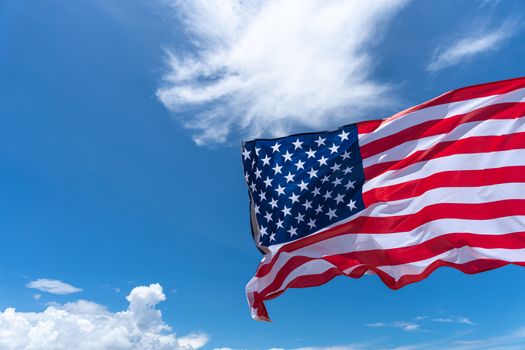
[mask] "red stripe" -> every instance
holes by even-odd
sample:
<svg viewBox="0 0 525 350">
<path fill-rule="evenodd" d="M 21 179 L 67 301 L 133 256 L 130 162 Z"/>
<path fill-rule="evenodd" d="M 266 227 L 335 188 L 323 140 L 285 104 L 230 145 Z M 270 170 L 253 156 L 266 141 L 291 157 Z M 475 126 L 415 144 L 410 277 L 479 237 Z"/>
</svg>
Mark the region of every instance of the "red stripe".
<svg viewBox="0 0 525 350">
<path fill-rule="evenodd" d="M 265 289 L 261 291 L 261 295 L 267 295 L 273 291 L 279 289 L 289 274 L 302 265 L 313 260 L 324 260 L 330 263 L 342 271 L 358 265 L 365 265 L 369 267 L 388 266 L 404 264 L 425 260 L 453 249 L 461 248 L 466 246 L 484 248 L 499 248 L 518 249 L 525 248 L 525 232 L 519 232 L 502 235 L 488 235 L 465 233 L 451 233 L 443 236 L 437 237 L 425 242 L 412 246 L 382 250 L 382 249 L 363 251 L 351 252 L 317 258 L 302 256 L 295 256 L 288 260 L 279 270 L 270 284 Z"/>
<path fill-rule="evenodd" d="M 470 112 L 443 119 L 430 120 L 417 125 L 411 126 L 396 133 L 371 142 L 360 147 L 361 154 L 363 159 L 367 158 L 386 151 L 405 142 L 431 136 L 445 134 L 452 131 L 461 124 L 475 121 L 516 119 L 525 115 L 525 103 L 501 103 L 477 109 Z"/>
<path fill-rule="evenodd" d="M 386 217 L 379 217 L 359 216 L 352 220 L 322 232 L 302 238 L 284 245 L 280 249 L 272 258 L 270 262 L 260 266 L 255 275 L 261 277 L 269 273 L 281 254 L 292 252 L 310 245 L 335 237 L 347 234 L 375 233 L 379 234 L 384 233 L 384 234 L 409 231 L 414 229 L 427 222 L 440 219 L 459 219 L 484 220 L 515 215 L 525 215 L 525 200 L 512 199 L 492 202 L 480 203 L 442 203 L 430 205 L 424 208 L 416 214 L 405 215 Z"/>
<path fill-rule="evenodd" d="M 378 202 L 386 202 L 416 197 L 430 190 L 442 187 L 447 187 L 451 188 L 458 187 L 471 187 L 486 186 L 504 183 L 518 183 L 525 182 L 525 166 L 509 166 L 509 167 L 475 170 L 447 171 L 434 174 L 422 179 L 417 179 L 398 184 L 382 187 L 375 188 L 363 193 L 363 201 L 367 207 Z"/>
<path fill-rule="evenodd" d="M 358 133 L 361 134 L 369 133 L 375 130 L 384 122 L 390 121 L 399 117 L 415 111 L 437 105 L 463 101 L 466 100 L 494 95 L 502 94 L 525 87 L 525 77 L 521 77 L 501 81 L 470 86 L 450 91 L 442 95 L 421 104 L 402 111 L 386 119 L 367 121 L 358 123 Z"/>
<path fill-rule="evenodd" d="M 507 135 L 491 136 L 475 136 L 457 140 L 446 141 L 438 143 L 426 150 L 417 151 L 401 160 L 397 160 L 374 164 L 364 169 L 365 179 L 370 180 L 390 170 L 399 170 L 416 163 L 444 157 L 457 154 L 464 154 L 485 153 L 525 148 L 525 132 L 521 132 Z"/>
<path fill-rule="evenodd" d="M 380 119 L 382 120 L 373 120 L 365 121 L 357 123 L 358 134 L 365 134 L 373 131 L 379 127 L 383 122 L 384 120 Z"/>
<path fill-rule="evenodd" d="M 515 215 L 525 215 L 525 199 L 509 199 L 499 201 L 479 203 L 438 203 L 426 206 L 415 214 L 382 217 L 368 216 L 360 216 L 353 220 L 335 227 L 330 233 L 330 238 L 344 234 L 351 233 L 359 234 L 364 233 L 372 233 L 385 234 L 410 231 L 428 222 L 436 220 L 445 219 L 486 220 Z M 319 234 L 323 236 L 322 240 L 328 238 L 322 233 Z"/>
<path fill-rule="evenodd" d="M 467 274 L 474 274 L 487 271 L 508 265 L 525 266 L 525 262 L 511 262 L 493 259 L 481 259 L 462 264 L 459 264 L 438 260 L 429 265 L 422 273 L 415 275 L 404 275 L 397 281 L 385 272 L 373 266 L 364 266 L 352 271 L 347 277 L 359 278 L 367 271 L 373 271 L 390 289 L 397 290 L 409 284 L 423 280 L 440 267 L 446 266 L 454 268 Z M 269 320 L 264 304 L 264 300 L 272 299 L 283 293 L 287 288 L 297 288 L 296 286 L 288 287 L 298 279 L 297 285 L 302 288 L 321 285 L 329 281 L 339 275 L 343 275 L 342 269 L 334 268 L 328 270 L 321 274 L 315 275 L 307 275 L 299 276 L 290 282 L 289 286 L 282 291 L 269 296 L 258 295 L 251 306 L 260 312 L 260 315 Z"/>
</svg>

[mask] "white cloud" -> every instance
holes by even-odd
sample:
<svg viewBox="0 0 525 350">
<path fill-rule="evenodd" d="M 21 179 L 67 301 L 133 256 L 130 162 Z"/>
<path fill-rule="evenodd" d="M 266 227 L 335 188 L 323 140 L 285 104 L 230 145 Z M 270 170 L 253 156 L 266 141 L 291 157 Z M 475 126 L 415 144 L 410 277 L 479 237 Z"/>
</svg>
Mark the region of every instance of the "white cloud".
<svg viewBox="0 0 525 350">
<path fill-rule="evenodd" d="M 499 27 L 495 29 L 489 30 L 477 27 L 473 29 L 469 35 L 460 38 L 453 42 L 442 47 L 436 51 L 432 60 L 427 66 L 427 71 L 435 71 L 455 65 L 471 59 L 475 56 L 481 54 L 499 49 L 505 42 L 508 39 L 516 32 L 518 23 L 517 21 L 508 20 Z"/>
<path fill-rule="evenodd" d="M 394 327 L 404 329 L 402 330 L 409 331 L 416 331 L 420 329 L 420 325 L 419 324 L 401 321 L 397 321 L 395 322 L 394 323 Z"/>
<path fill-rule="evenodd" d="M 465 317 L 444 317 L 446 318 L 440 317 L 442 318 L 434 318 L 430 320 L 434 322 L 447 323 L 455 323 L 471 325 L 475 325 L 469 318 Z"/>
<path fill-rule="evenodd" d="M 197 130 L 194 139 L 198 144 L 225 142 L 233 130 L 246 137 L 283 135 L 293 130 L 326 128 L 349 122 L 366 112 L 378 111 L 392 104 L 394 100 L 388 84 L 371 79 L 374 63 L 368 49 L 378 42 L 388 21 L 402 8 L 407 0 L 373 0 L 362 2 L 330 0 L 250 1 L 233 0 L 197 1 L 170 0 L 184 25 L 195 50 L 190 52 L 168 51 L 169 72 L 165 76 L 165 84 L 156 92 L 161 102 L 185 123 L 186 127 Z"/>
<path fill-rule="evenodd" d="M 26 287 L 39 290 L 45 292 L 55 294 L 63 295 L 75 293 L 82 291 L 82 289 L 73 286 L 67 283 L 65 283 L 59 280 L 45 279 L 38 279 L 30 282 L 26 286 Z"/>
<path fill-rule="evenodd" d="M 390 327 L 402 329 L 406 331 L 415 331 L 420 330 L 420 324 L 411 322 L 401 321 L 396 321 L 392 323 L 378 322 L 366 324 L 365 326 L 372 328 L 381 328 Z"/>
<path fill-rule="evenodd" d="M 80 300 L 75 302 L 63 304 L 57 304 L 47 307 L 43 312 L 20 312 L 11 307 L 0 313 L 0 350 L 17 350 L 21 349 L 44 350 L 52 349 L 61 350 L 75 349 L 80 350 L 153 350 L 198 349 L 207 343 L 208 339 L 207 335 L 202 333 L 195 333 L 182 337 L 176 337 L 169 326 L 163 322 L 161 313 L 156 307 L 158 303 L 165 300 L 165 296 L 159 283 L 134 288 L 127 297 L 129 306 L 126 310 L 114 313 L 109 311 L 103 306 L 90 301 Z"/>
</svg>

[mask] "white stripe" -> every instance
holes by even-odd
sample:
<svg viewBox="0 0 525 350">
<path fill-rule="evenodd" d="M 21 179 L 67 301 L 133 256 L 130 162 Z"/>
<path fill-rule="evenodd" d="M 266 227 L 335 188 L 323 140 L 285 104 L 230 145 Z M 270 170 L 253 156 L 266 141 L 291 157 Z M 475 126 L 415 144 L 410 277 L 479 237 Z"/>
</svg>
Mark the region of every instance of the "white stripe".
<svg viewBox="0 0 525 350">
<path fill-rule="evenodd" d="M 511 199 L 525 199 L 525 183 L 503 183 L 493 185 L 469 187 L 441 187 L 430 190 L 416 197 L 384 202 L 378 202 L 373 204 L 359 213 L 359 216 L 383 217 L 394 216 L 407 215 L 416 213 L 429 205 L 440 203 L 473 203 L 483 203 Z"/>
<path fill-rule="evenodd" d="M 472 247 L 460 247 L 462 248 L 453 249 L 431 258 L 412 263 L 390 266 L 383 266 L 378 269 L 380 269 L 391 276 L 396 280 L 398 280 L 405 275 L 418 275 L 424 272 L 427 267 L 435 261 L 440 260 L 447 262 L 459 264 L 463 264 L 480 259 L 494 259 L 512 262 L 525 262 L 525 249 L 514 249 L 492 248 L 492 249 Z"/>
<path fill-rule="evenodd" d="M 394 185 L 413 180 L 422 179 L 434 174 L 449 171 L 475 170 L 479 170 L 509 166 L 521 166 L 525 165 L 525 149 L 519 149 L 517 150 L 512 150 L 493 152 L 469 154 L 457 154 L 445 157 L 415 163 L 402 169 L 388 171 L 379 175 L 372 179 L 365 181 L 363 185 L 363 193 L 375 188 Z"/>
<path fill-rule="evenodd" d="M 476 260 L 485 259 L 495 259 L 510 262 L 525 262 L 525 249 L 486 248 L 482 248 L 465 246 L 466 247 L 455 248 L 430 258 L 405 264 L 380 266 L 378 268 L 389 275 L 397 281 L 402 277 L 406 275 L 418 275 L 424 272 L 429 265 L 439 260 L 452 263 L 463 264 Z M 273 294 L 287 288 L 289 283 L 299 276 L 308 275 L 319 275 L 336 266 L 322 259 L 317 259 L 306 262 L 289 273 L 281 285 L 277 288 L 272 290 L 269 294 Z M 258 279 L 254 277 L 248 284 L 246 288 L 247 293 L 260 292 L 264 290 L 269 284 L 263 284 L 262 278 Z M 349 274 L 358 267 L 365 266 L 365 264 L 358 264 L 343 271 L 344 274 Z"/>
<path fill-rule="evenodd" d="M 519 132 L 525 131 L 525 118 L 519 118 L 510 120 L 488 120 L 465 123 L 458 126 L 449 133 L 439 134 L 405 142 L 397 145 L 387 150 L 367 158 L 363 159 L 363 167 L 365 168 L 380 163 L 401 160 L 414 153 L 420 151 L 427 150 L 442 142 L 459 140 L 471 137 L 508 135 Z"/>
<path fill-rule="evenodd" d="M 369 233 L 349 234 L 338 236 L 320 241 L 288 253 L 284 252 L 280 254 L 271 270 L 267 275 L 253 278 L 263 290 L 272 282 L 281 268 L 294 256 L 302 256 L 312 258 L 317 258 L 360 251 L 374 250 L 378 249 L 382 250 L 413 246 L 420 244 L 434 238 L 455 232 L 460 233 L 469 233 L 483 235 L 501 235 L 523 231 L 525 224 L 525 216 L 510 216 L 501 218 L 486 220 L 448 219 L 441 219 L 428 222 L 411 231 L 394 233 Z"/>
<path fill-rule="evenodd" d="M 272 290 L 272 292 L 279 291 L 286 288 L 291 281 L 295 278 L 299 276 L 308 275 L 315 275 L 320 274 L 324 272 L 329 269 L 335 267 L 330 263 L 321 259 L 309 261 L 299 266 L 295 269 L 289 273 L 279 288 Z M 246 287 L 246 293 L 259 292 L 265 289 L 274 279 L 270 280 L 254 277 L 249 282 Z"/>
<path fill-rule="evenodd" d="M 525 100 L 525 88 L 502 94 L 483 97 L 433 106 L 412 112 L 391 120 L 386 119 L 377 129 L 369 133 L 359 135 L 359 144 L 364 145 L 374 141 L 396 133 L 409 127 L 420 124 L 429 120 L 444 119 L 457 115 L 467 113 L 473 110 L 495 104 L 513 102 L 521 102 Z"/>
</svg>

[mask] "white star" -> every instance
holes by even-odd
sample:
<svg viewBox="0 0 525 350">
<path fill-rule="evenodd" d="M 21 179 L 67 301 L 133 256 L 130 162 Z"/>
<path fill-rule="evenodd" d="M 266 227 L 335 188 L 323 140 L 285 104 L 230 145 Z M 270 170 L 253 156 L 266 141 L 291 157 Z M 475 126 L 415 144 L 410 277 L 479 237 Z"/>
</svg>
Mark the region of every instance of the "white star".
<svg viewBox="0 0 525 350">
<path fill-rule="evenodd" d="M 289 197 L 292 201 L 292 204 L 294 204 L 294 203 L 299 201 L 299 195 L 296 195 L 295 193 L 291 193 L 293 194 Z"/>
<path fill-rule="evenodd" d="M 283 173 L 281 172 L 282 166 L 278 165 L 280 164 L 275 164 L 274 168 L 272 168 L 274 171 L 274 175 L 276 175 L 278 173 Z"/>
<path fill-rule="evenodd" d="M 253 159 L 251 165 L 252 170 L 254 168 L 256 163 L 256 159 Z"/>
<path fill-rule="evenodd" d="M 272 209 L 278 206 L 278 204 L 277 206 L 278 201 L 272 198 L 272 199 L 269 204 L 271 205 Z"/>
<path fill-rule="evenodd" d="M 248 184 L 249 179 L 249 175 L 248 172 L 245 172 L 244 178 L 245 176 L 245 180 Z"/>
<path fill-rule="evenodd" d="M 268 165 L 270 164 L 269 161 L 271 160 L 270 156 L 269 158 L 267 154 L 265 157 L 261 159 L 263 162 L 263 167 L 264 165 Z"/>
<path fill-rule="evenodd" d="M 304 170 L 304 164 L 306 163 L 300 160 L 298 160 L 295 165 L 296 165 L 297 169 L 297 170 L 302 169 Z"/>
<path fill-rule="evenodd" d="M 288 208 L 287 206 L 283 206 L 285 207 L 281 210 L 283 213 L 284 217 L 288 216 L 286 215 L 291 215 L 291 208 Z"/>
<path fill-rule="evenodd" d="M 331 183 L 335 186 L 333 187 L 340 185 L 342 183 L 342 179 L 338 178 L 337 178 Z"/>
<path fill-rule="evenodd" d="M 321 181 L 324 185 L 325 182 L 329 181 L 329 177 L 330 176 L 326 175 L 321 179 Z"/>
<path fill-rule="evenodd" d="M 350 208 L 351 212 L 353 209 L 357 209 L 356 205 L 356 201 L 352 200 L 350 200 L 349 204 L 346 205 Z"/>
<path fill-rule="evenodd" d="M 313 207 L 311 207 L 312 201 L 305 200 L 305 203 L 301 204 L 305 207 L 305 210 L 309 210 L 308 209 Z"/>
<path fill-rule="evenodd" d="M 245 147 L 242 153 L 242 154 L 244 158 L 244 160 L 250 159 L 250 155 L 251 153 L 252 152 L 248 151 Z"/>
<path fill-rule="evenodd" d="M 297 228 L 294 228 L 292 225 L 289 230 L 286 232 L 290 233 L 290 237 L 294 237 L 292 236 L 297 235 Z"/>
<path fill-rule="evenodd" d="M 345 175 L 352 172 L 353 167 L 348 167 L 344 169 L 343 172 Z"/>
<path fill-rule="evenodd" d="M 308 154 L 308 159 L 312 157 L 315 158 L 315 155 L 316 151 L 315 151 L 310 148 L 309 151 L 306 151 L 307 156 Z"/>
<path fill-rule="evenodd" d="M 300 187 L 301 191 L 306 190 L 307 188 L 307 183 L 305 183 L 302 179 L 300 184 L 297 185 Z"/>
<path fill-rule="evenodd" d="M 270 242 L 275 241 L 275 237 L 276 233 L 272 233 L 269 238 L 269 240 Z"/>
<path fill-rule="evenodd" d="M 272 221 L 272 217 L 271 213 L 270 213 L 267 211 L 265 216 L 264 217 L 267 221 L 268 222 Z"/>
<path fill-rule="evenodd" d="M 314 177 L 317 177 L 317 170 L 314 170 L 312 167 L 311 170 L 308 172 L 306 172 L 310 175 L 310 179 Z"/>
<path fill-rule="evenodd" d="M 297 148 L 302 149 L 302 145 L 303 143 L 301 140 L 300 142 L 298 138 L 296 141 L 292 143 L 295 147 L 294 150 L 299 149 Z"/>
<path fill-rule="evenodd" d="M 286 162 L 287 161 L 291 161 L 292 154 L 288 152 L 288 149 L 284 155 L 283 153 L 283 156 Z"/>
<path fill-rule="evenodd" d="M 320 145 L 325 145 L 325 142 L 326 138 L 321 138 L 321 136 L 319 136 L 318 140 L 314 141 L 316 142 L 318 147 L 322 146 Z"/>
<path fill-rule="evenodd" d="M 340 135 L 337 135 L 341 138 L 341 142 L 345 140 L 348 140 L 348 137 L 349 133 L 346 133 L 343 129 L 342 132 Z"/>
<path fill-rule="evenodd" d="M 267 176 L 266 180 L 262 181 L 265 183 L 266 187 L 270 187 L 273 180 L 271 179 Z"/>
<path fill-rule="evenodd" d="M 268 234 L 267 231 L 267 229 L 263 226 L 261 226 L 259 230 L 262 237 L 263 237 Z"/>
<path fill-rule="evenodd" d="M 334 142 L 333 145 L 333 146 L 329 148 L 331 150 L 331 154 L 333 153 L 337 153 L 339 146 L 336 146 Z"/>
<path fill-rule="evenodd" d="M 274 190 L 277 191 L 279 197 L 279 195 L 284 195 L 285 193 L 285 187 L 283 187 L 279 184 L 277 188 Z"/>
<path fill-rule="evenodd" d="M 355 189 L 354 184 L 357 181 L 351 181 L 349 180 L 347 184 L 346 183 L 345 187 L 347 191 L 349 188 Z"/>
<path fill-rule="evenodd" d="M 263 200 L 266 200 L 266 194 L 265 192 L 261 190 L 259 194 L 260 199 L 261 203 Z"/>
<path fill-rule="evenodd" d="M 259 214 L 259 210 L 260 206 L 256 205 L 254 205 L 254 212 L 257 214 Z"/>
<path fill-rule="evenodd" d="M 290 171 L 289 174 L 283 177 L 285 177 L 287 181 L 287 183 L 289 182 L 293 182 L 294 178 L 294 174 L 293 176 L 291 173 Z"/>
<path fill-rule="evenodd" d="M 343 160 L 349 158 L 350 158 L 351 153 L 346 151 L 341 155 L 343 159 Z"/>
<path fill-rule="evenodd" d="M 329 199 L 330 197 L 331 199 L 331 195 L 332 191 L 328 191 L 328 189 L 325 194 L 323 196 L 325 200 L 325 201 Z"/>
<path fill-rule="evenodd" d="M 256 179 L 261 178 L 261 176 L 262 170 L 256 169 L 255 174 L 256 175 Z"/>
<path fill-rule="evenodd" d="M 323 206 L 319 204 L 317 208 L 315 210 L 316 214 L 318 214 L 322 212 L 322 210 Z"/>
<path fill-rule="evenodd" d="M 310 229 L 312 229 L 316 226 L 315 223 L 316 220 L 314 219 L 310 219 L 308 224 L 306 225 L 310 226 Z"/>
<path fill-rule="evenodd" d="M 283 222 L 280 218 L 277 223 L 276 221 L 276 224 L 277 228 L 283 228 Z"/>
<path fill-rule="evenodd" d="M 250 186 L 249 186 L 252 192 L 252 193 L 256 191 L 256 187 L 255 183 L 252 182 Z"/>
<path fill-rule="evenodd" d="M 330 217 L 328 218 L 331 220 L 335 217 L 337 217 L 336 213 L 335 215 L 336 209 L 328 209 L 328 212 L 325 214 Z"/>
<path fill-rule="evenodd" d="M 261 148 L 256 147 L 255 150 L 256 155 L 259 156 L 259 152 Z"/>
<path fill-rule="evenodd" d="M 333 163 L 335 164 L 331 167 L 329 168 L 334 172 L 340 170 L 341 165 L 337 163 Z"/>
<path fill-rule="evenodd" d="M 275 144 L 276 145 L 271 146 L 272 150 L 273 150 L 272 153 L 279 152 L 279 149 L 280 145 L 277 141 Z"/>
<path fill-rule="evenodd" d="M 320 188 L 316 187 L 312 192 L 312 193 L 314 196 L 315 197 L 318 195 L 320 195 Z"/>
<path fill-rule="evenodd" d="M 344 202 L 343 197 L 344 199 L 344 194 L 338 194 L 334 200 L 336 201 L 336 204 L 339 204 L 340 202 Z"/>
<path fill-rule="evenodd" d="M 318 158 L 319 166 L 323 165 L 327 165 L 327 162 L 328 158 L 325 158 L 323 155 L 319 160 Z"/>
<path fill-rule="evenodd" d="M 295 218 L 296 219 L 298 224 L 303 221 L 304 221 L 304 215 L 299 213 L 299 211 L 297 215 Z"/>
</svg>

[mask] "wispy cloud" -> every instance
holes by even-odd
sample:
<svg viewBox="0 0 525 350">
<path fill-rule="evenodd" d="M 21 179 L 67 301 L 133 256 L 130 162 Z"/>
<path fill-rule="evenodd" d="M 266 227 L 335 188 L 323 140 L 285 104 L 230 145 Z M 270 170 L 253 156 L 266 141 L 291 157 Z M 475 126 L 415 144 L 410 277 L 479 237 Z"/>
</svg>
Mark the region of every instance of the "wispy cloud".
<svg viewBox="0 0 525 350">
<path fill-rule="evenodd" d="M 327 346 L 305 347 L 293 349 L 277 348 L 272 348 L 268 350 L 374 350 L 378 349 L 385 350 L 440 350 L 444 349 L 451 350 L 523 350 L 525 347 L 525 327 L 519 327 L 505 334 L 497 336 L 490 336 L 479 338 L 466 338 L 467 333 L 460 333 L 443 337 L 442 335 L 437 339 L 424 342 L 408 344 L 395 345 L 396 341 L 390 341 L 384 337 L 368 343 L 331 346 Z M 234 350 L 230 348 L 222 348 L 214 350 Z"/>
<path fill-rule="evenodd" d="M 475 325 L 469 318 L 465 317 L 442 317 L 438 318 L 434 318 L 430 320 L 434 322 L 449 323 L 454 323 L 470 325 Z"/>
<path fill-rule="evenodd" d="M 452 66 L 471 60 L 476 56 L 485 53 L 498 50 L 517 30 L 519 22 L 514 20 L 508 20 L 498 27 L 490 29 L 478 28 L 473 29 L 469 34 L 443 46 L 436 51 L 431 61 L 427 66 L 428 71 L 435 71 Z"/>
<path fill-rule="evenodd" d="M 82 291 L 82 289 L 73 286 L 67 283 L 63 282 L 59 280 L 47 279 L 39 279 L 29 282 L 26 287 L 39 290 L 47 293 L 63 295 L 75 293 Z"/>
<path fill-rule="evenodd" d="M 378 322 L 366 324 L 365 326 L 372 328 L 384 328 L 389 327 L 398 328 L 407 331 L 415 331 L 420 330 L 420 324 L 413 322 L 400 321 L 397 321 L 389 323 L 383 322 Z"/>
<path fill-rule="evenodd" d="M 432 322 L 441 323 L 451 323 L 469 325 L 476 325 L 467 317 L 459 317 L 455 316 L 445 317 L 436 317 L 432 318 L 426 315 L 421 315 L 414 317 L 409 321 L 380 322 L 378 322 L 365 324 L 366 327 L 373 328 L 396 328 L 401 329 L 405 331 L 420 331 L 424 330 L 423 325 L 426 329 Z"/>
<path fill-rule="evenodd" d="M 363 2 L 324 0 L 252 1 L 231 0 L 221 1 L 173 1 L 173 5 L 185 27 L 194 49 L 190 51 L 168 50 L 167 57 L 169 67 L 163 86 L 157 90 L 158 99 L 189 128 L 197 130 L 194 139 L 198 144 L 226 142 L 233 131 L 246 137 L 283 135 L 293 130 L 326 128 L 350 121 L 366 111 L 379 110 L 392 104 L 393 100 L 389 84 L 373 79 L 374 59 L 369 52 L 370 47 L 378 43 L 389 21 L 405 4 L 407 0 L 374 0 Z"/>
<path fill-rule="evenodd" d="M 188 350 L 200 348 L 208 342 L 208 336 L 203 333 L 194 333 L 181 337 L 176 337 L 171 328 L 163 321 L 161 312 L 155 307 L 166 298 L 159 283 L 134 288 L 127 297 L 129 304 L 128 309 L 118 312 L 110 312 L 102 305 L 84 300 L 63 304 L 55 304 L 48 307 L 42 312 L 20 312 L 13 308 L 8 308 L 0 312 L 0 349 L 32 349 L 36 350 L 59 349 L 73 349 L 84 350 L 93 349 L 108 350 L 112 349 L 133 350 L 153 349 L 164 350 Z"/>
</svg>

